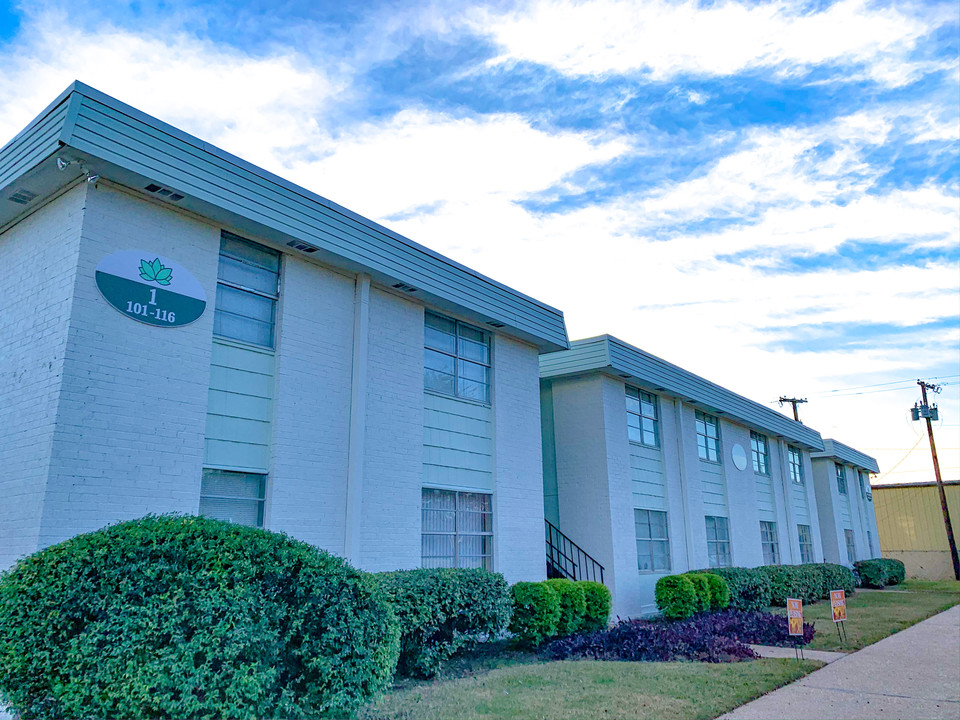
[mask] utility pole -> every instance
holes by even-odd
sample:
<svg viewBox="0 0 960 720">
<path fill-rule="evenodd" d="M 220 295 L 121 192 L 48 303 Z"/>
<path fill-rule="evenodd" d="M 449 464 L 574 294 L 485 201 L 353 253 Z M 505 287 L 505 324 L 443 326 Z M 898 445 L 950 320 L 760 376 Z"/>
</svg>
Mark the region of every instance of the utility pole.
<svg viewBox="0 0 960 720">
<path fill-rule="evenodd" d="M 788 398 L 782 395 L 779 399 L 779 404 L 781 408 L 784 403 L 790 403 L 793 409 L 793 413 L 795 421 L 800 422 L 797 408 L 798 404 L 807 403 L 808 399 Z"/>
<path fill-rule="evenodd" d="M 917 420 L 921 417 L 926 420 L 927 431 L 931 450 L 935 476 L 939 494 L 944 523 L 948 539 L 955 579 L 960 581 L 960 560 L 950 518 L 944 487 L 942 480 L 932 427 L 932 419 L 938 419 L 938 411 L 936 405 L 931 408 L 928 403 L 927 394 L 928 389 L 937 394 L 940 392 L 940 387 L 918 379 L 917 383 L 920 387 L 922 392 L 922 403 L 919 407 L 915 405 L 912 411 L 913 420 Z"/>
</svg>

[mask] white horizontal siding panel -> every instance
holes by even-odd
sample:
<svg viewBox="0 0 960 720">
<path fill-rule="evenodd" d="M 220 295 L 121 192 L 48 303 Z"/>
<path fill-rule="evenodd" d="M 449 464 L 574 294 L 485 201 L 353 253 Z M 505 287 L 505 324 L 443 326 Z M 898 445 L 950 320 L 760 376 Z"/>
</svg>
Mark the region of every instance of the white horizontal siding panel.
<svg viewBox="0 0 960 720">
<path fill-rule="evenodd" d="M 493 491 L 493 446 L 492 407 L 429 393 L 424 393 L 424 406 L 423 481 L 425 485 L 459 488 L 472 488 L 487 492 Z"/>
<path fill-rule="evenodd" d="M 807 498 L 806 486 L 803 484 L 791 482 L 791 505 L 796 523 L 810 525 L 810 513 Z M 812 480 L 807 481 L 812 483 Z"/>
<path fill-rule="evenodd" d="M 661 453 L 659 449 L 637 445 L 630 443 L 630 467 L 632 486 L 634 508 L 667 511 L 666 484 Z"/>
<path fill-rule="evenodd" d="M 262 473 L 266 473 L 269 468 L 269 446 L 215 439 L 207 437 L 205 441 L 205 452 L 204 465 L 210 467 L 231 469 Z"/>
<path fill-rule="evenodd" d="M 776 522 L 775 496 L 771 477 L 757 476 L 755 482 L 758 514 L 761 521 L 765 521 Z"/>
</svg>

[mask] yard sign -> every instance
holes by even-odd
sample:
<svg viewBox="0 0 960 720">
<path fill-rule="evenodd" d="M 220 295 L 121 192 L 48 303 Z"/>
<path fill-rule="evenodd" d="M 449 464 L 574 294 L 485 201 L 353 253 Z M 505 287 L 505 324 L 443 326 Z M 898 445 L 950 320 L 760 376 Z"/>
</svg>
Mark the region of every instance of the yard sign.
<svg viewBox="0 0 960 720">
<path fill-rule="evenodd" d="M 830 596 L 833 622 L 838 623 L 846 620 L 846 609 L 845 590 L 834 590 L 830 592 Z"/>
<path fill-rule="evenodd" d="M 787 608 L 789 631 L 789 636 L 803 636 L 803 624 L 802 599 L 787 598 Z"/>
</svg>

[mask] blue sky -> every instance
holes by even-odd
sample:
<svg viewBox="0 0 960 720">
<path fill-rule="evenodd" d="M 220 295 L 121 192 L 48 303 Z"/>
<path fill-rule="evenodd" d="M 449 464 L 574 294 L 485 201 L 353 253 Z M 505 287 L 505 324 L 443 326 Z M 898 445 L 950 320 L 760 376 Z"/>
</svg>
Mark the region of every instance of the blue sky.
<svg viewBox="0 0 960 720">
<path fill-rule="evenodd" d="M 942 459 L 947 477 L 960 475 L 958 217 L 960 133 L 957 2 L 694 2 L 605 0 L 517 2 L 132 2 L 0 4 L 0 133 L 9 138 L 75 77 L 564 310 L 572 338 L 611 333 L 764 403 L 785 394 L 811 397 L 803 417 L 824 434 L 864 449 L 890 468 L 915 444 L 920 429 L 906 418 L 918 377 L 944 378 Z M 928 480 L 930 463 L 921 445 L 886 481 Z"/>
</svg>

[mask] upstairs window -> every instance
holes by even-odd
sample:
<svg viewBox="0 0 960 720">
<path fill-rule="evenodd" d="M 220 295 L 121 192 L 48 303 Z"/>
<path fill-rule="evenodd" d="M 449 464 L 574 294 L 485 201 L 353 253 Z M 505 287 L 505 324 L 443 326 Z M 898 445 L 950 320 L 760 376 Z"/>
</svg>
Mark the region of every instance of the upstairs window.
<svg viewBox="0 0 960 720">
<path fill-rule="evenodd" d="M 872 501 L 872 493 L 868 475 L 863 471 L 858 471 L 861 496 L 866 499 Z"/>
<path fill-rule="evenodd" d="M 847 495 L 848 493 L 845 469 L 843 465 L 835 462 L 836 481 L 838 493 L 842 495 Z"/>
<path fill-rule="evenodd" d="M 718 421 L 716 417 L 697 411 L 695 417 L 698 451 L 699 458 L 706 461 L 716 463 L 720 463 L 720 445 Z"/>
<path fill-rule="evenodd" d="M 769 476 L 769 457 L 767 436 L 751 431 L 750 435 L 751 439 L 751 450 L 754 472 L 760 475 Z"/>
<path fill-rule="evenodd" d="M 787 451 L 788 464 L 790 479 L 793 483 L 800 484 L 804 483 L 802 456 L 801 452 L 798 447 L 788 446 Z"/>
<path fill-rule="evenodd" d="M 642 444 L 651 447 L 659 447 L 659 436 L 657 402 L 656 396 L 628 386 L 626 390 L 626 403 L 628 427 L 628 436 L 630 441 Z"/>
<path fill-rule="evenodd" d="M 490 335 L 482 330 L 449 318 L 427 312 L 425 316 L 425 349 L 424 386 L 426 390 L 485 403 L 490 403 L 490 376 L 491 368 Z"/>
<path fill-rule="evenodd" d="M 214 335 L 272 349 L 275 343 L 276 308 L 279 292 L 280 253 L 227 232 L 223 230 L 221 237 L 218 277 L 214 322 Z"/>
</svg>

